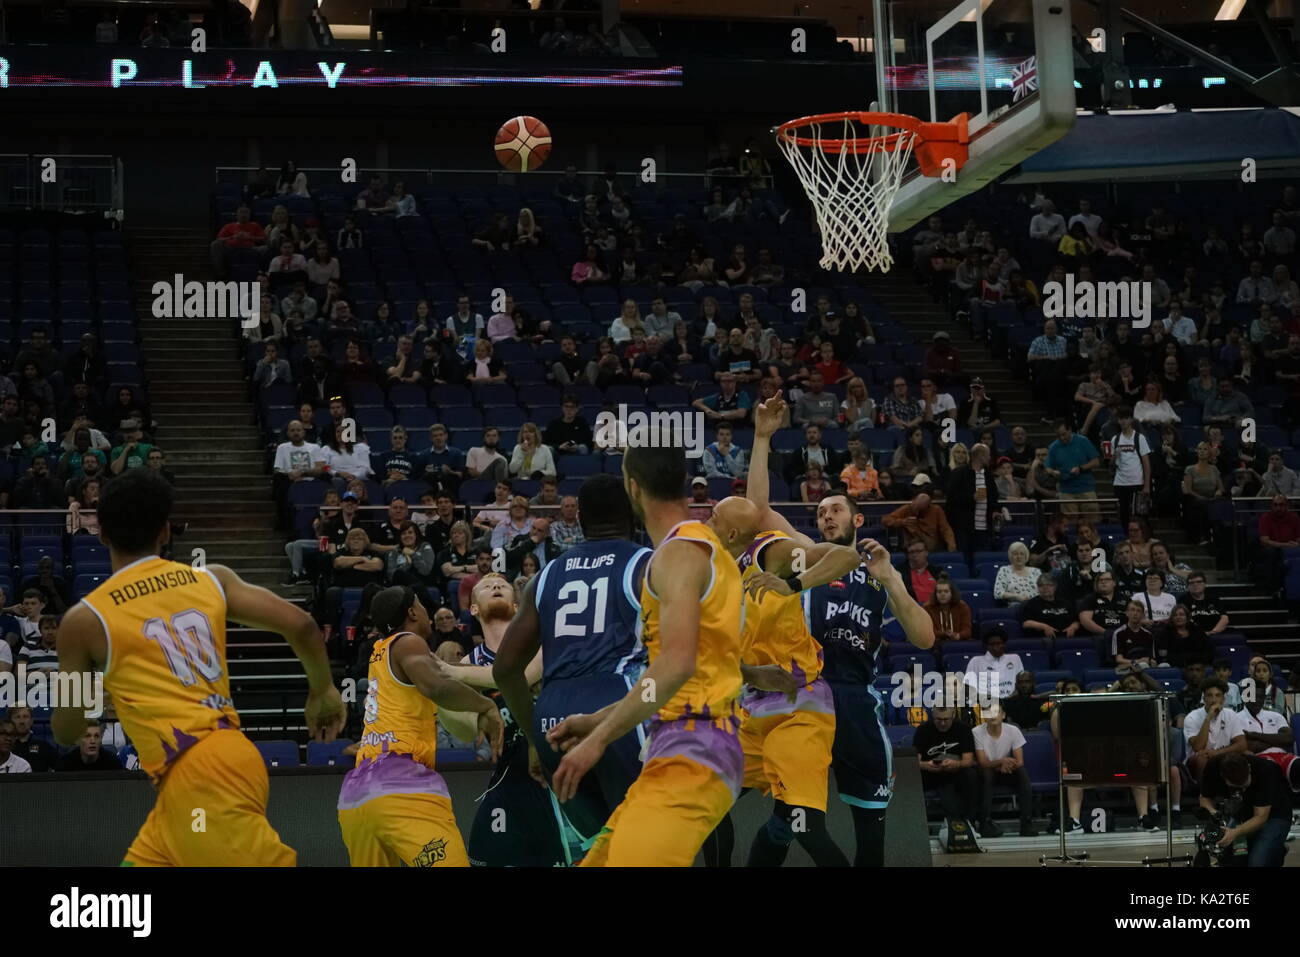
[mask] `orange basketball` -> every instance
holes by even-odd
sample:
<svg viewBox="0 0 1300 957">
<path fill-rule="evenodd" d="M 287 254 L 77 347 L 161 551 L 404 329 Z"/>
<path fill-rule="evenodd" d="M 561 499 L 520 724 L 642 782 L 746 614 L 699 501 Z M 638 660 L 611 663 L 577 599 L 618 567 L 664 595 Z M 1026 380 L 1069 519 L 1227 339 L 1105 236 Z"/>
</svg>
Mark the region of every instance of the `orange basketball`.
<svg viewBox="0 0 1300 957">
<path fill-rule="evenodd" d="M 519 116 L 510 119 L 498 130 L 495 140 L 495 154 L 502 166 L 513 172 L 527 172 L 538 168 L 546 161 L 551 149 L 551 133 L 543 122 L 533 116 Z"/>
</svg>

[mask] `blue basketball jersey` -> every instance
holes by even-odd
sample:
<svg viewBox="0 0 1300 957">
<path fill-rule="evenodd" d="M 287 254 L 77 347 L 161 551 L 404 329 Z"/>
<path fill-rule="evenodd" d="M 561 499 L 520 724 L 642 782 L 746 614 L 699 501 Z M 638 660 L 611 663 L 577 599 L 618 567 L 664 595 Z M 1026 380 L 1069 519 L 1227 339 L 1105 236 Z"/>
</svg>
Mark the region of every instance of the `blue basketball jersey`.
<svg viewBox="0 0 1300 957">
<path fill-rule="evenodd" d="M 868 685 L 876 678 L 879 652 L 882 644 L 881 629 L 892 620 L 885 590 L 868 572 L 863 564 L 838 580 L 806 590 L 803 600 L 805 613 L 812 635 L 822 646 L 824 653 L 823 675 L 830 682 Z"/>
<path fill-rule="evenodd" d="M 651 550 L 623 540 L 611 539 L 579 543 L 548 563 L 541 572 L 535 594 L 541 634 L 545 682 L 603 674 L 636 675 L 645 668 L 646 654 L 640 631 L 640 589 Z"/>
</svg>

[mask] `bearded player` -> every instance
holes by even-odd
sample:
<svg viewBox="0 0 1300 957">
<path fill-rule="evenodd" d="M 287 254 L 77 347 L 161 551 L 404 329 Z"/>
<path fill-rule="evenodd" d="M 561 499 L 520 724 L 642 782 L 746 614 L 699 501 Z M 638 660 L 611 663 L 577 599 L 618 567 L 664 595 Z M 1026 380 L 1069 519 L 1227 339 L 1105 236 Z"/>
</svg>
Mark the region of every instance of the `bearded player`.
<svg viewBox="0 0 1300 957">
<path fill-rule="evenodd" d="M 831 762 L 840 799 L 851 807 L 856 837 L 855 866 L 884 866 L 885 812 L 893 792 L 892 746 L 885 729 L 882 698 L 872 685 L 877 673 L 883 626 L 896 619 L 911 644 L 927 651 L 935 642 L 933 623 L 923 608 L 907 593 L 903 577 L 891 563 L 887 549 L 870 538 L 857 544 L 864 560 L 845 576 L 802 593 L 807 627 L 824 652 L 823 672 L 834 699 L 836 726 Z M 755 409 L 755 435 L 747 492 L 749 498 L 780 531 L 796 535 L 791 525 L 768 507 L 768 460 L 771 439 L 781 420 L 786 405 L 779 393 Z M 818 505 L 817 524 L 823 542 L 853 547 L 864 518 L 851 498 L 843 494 L 826 495 Z"/>
<path fill-rule="evenodd" d="M 261 754 L 241 731 L 231 695 L 226 656 L 226 620 L 282 635 L 304 665 L 309 689 L 304 715 L 312 737 L 331 741 L 345 720 L 345 707 L 332 679 L 319 630 L 309 614 L 262 588 L 249 584 L 225 566 L 193 567 L 158 557 L 171 535 L 172 488 L 154 470 L 132 469 L 106 483 L 97 509 L 101 540 L 109 549 L 113 574 L 65 614 L 57 638 L 60 671 L 70 674 L 102 670 L 119 718 L 157 792 L 155 805 L 125 856 L 124 866 L 294 866 L 297 853 L 282 843 L 265 816 L 270 782 Z M 83 708 L 58 707 L 53 716 L 53 731 L 60 744 L 74 745 L 87 726 Z M 205 827 L 195 830 L 195 808 L 203 808 Z"/>
<path fill-rule="evenodd" d="M 649 562 L 641 597 L 641 627 L 650 665 L 636 684 L 622 699 L 595 713 L 567 717 L 546 735 L 549 742 L 564 754 L 551 782 L 561 803 L 572 799 L 583 777 L 601 760 L 606 749 L 648 719 L 653 719 L 642 770 L 582 861 L 582 866 L 691 866 L 704 841 L 733 805 L 741 787 L 743 756 L 739 740 L 740 636 L 743 614 L 743 593 L 738 568 L 711 527 L 691 519 L 685 501 L 686 465 L 682 447 L 629 447 L 623 459 L 624 484 L 635 511 L 657 547 Z"/>
<path fill-rule="evenodd" d="M 440 673 L 431 649 L 432 626 L 426 609 L 410 588 L 395 585 L 375 595 L 369 614 L 386 637 L 376 642 L 370 656 L 363 731 L 355 767 L 345 776 L 338 803 L 339 823 L 352 866 L 469 866 L 466 850 L 453 813 L 447 784 L 435 769 L 438 706 L 476 715 L 475 735 L 489 738 L 494 758 L 500 755 L 504 725 L 495 703 L 477 691 Z"/>
</svg>

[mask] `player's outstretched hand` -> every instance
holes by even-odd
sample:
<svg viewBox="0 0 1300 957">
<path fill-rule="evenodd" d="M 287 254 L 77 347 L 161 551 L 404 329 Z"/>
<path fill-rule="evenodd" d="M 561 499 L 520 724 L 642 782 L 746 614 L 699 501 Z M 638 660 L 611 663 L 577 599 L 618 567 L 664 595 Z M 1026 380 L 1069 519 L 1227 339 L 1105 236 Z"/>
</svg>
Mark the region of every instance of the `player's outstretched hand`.
<svg viewBox="0 0 1300 957">
<path fill-rule="evenodd" d="M 338 689 L 332 685 L 326 689 L 316 693 L 309 694 L 304 710 L 305 719 L 312 740 L 325 741 L 334 741 L 346 723 L 346 709 Z"/>
<path fill-rule="evenodd" d="M 590 714 L 571 715 L 557 723 L 546 735 L 546 739 L 557 751 L 566 752 L 582 741 L 599 723 L 597 716 Z"/>
<path fill-rule="evenodd" d="M 601 758 L 604 748 L 594 738 L 586 737 L 565 754 L 552 779 L 552 791 L 561 803 L 565 803 L 574 796 L 583 777 Z"/>
<path fill-rule="evenodd" d="M 772 397 L 758 405 L 754 411 L 754 421 L 756 437 L 770 439 L 779 428 L 784 418 L 786 404 L 779 389 Z"/>
<path fill-rule="evenodd" d="M 744 587 L 756 601 L 761 600 L 765 594 L 772 593 L 781 596 L 790 596 L 794 593 L 783 579 L 769 572 L 758 572 L 750 577 Z"/>
<path fill-rule="evenodd" d="M 868 572 L 879 581 L 891 574 L 897 574 L 890 561 L 890 555 L 885 546 L 873 539 L 868 538 L 861 541 L 858 546 L 866 564 Z"/>
<path fill-rule="evenodd" d="M 486 738 L 490 744 L 493 763 L 499 759 L 503 746 L 504 724 L 500 711 L 494 706 L 479 713 L 477 723 L 480 741 Z"/>
</svg>

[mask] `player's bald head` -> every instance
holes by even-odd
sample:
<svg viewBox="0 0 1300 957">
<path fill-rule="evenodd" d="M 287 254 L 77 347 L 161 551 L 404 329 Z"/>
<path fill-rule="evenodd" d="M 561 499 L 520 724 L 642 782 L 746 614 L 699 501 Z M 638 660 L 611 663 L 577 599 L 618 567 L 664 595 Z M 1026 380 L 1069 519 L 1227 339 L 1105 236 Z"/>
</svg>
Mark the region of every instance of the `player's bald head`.
<svg viewBox="0 0 1300 957">
<path fill-rule="evenodd" d="M 709 523 L 730 553 L 734 556 L 740 555 L 751 542 L 759 530 L 760 511 L 754 503 L 743 497 L 731 496 L 720 501 L 715 507 Z"/>
</svg>

